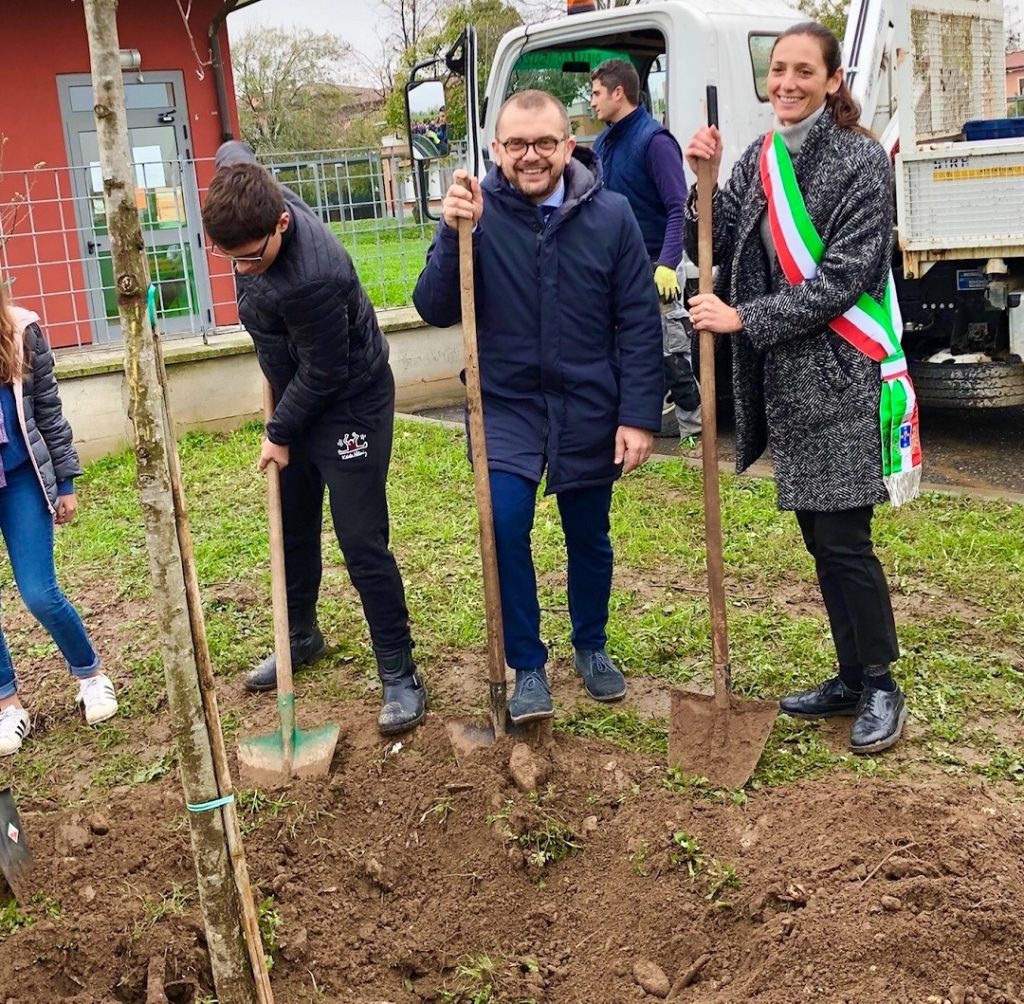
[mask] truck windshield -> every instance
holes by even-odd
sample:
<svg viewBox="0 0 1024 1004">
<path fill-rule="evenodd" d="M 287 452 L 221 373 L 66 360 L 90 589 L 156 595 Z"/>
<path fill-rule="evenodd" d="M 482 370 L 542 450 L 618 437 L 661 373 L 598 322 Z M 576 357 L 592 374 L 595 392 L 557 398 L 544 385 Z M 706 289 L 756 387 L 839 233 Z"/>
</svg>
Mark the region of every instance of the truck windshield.
<svg viewBox="0 0 1024 1004">
<path fill-rule="evenodd" d="M 539 89 L 553 94 L 563 102 L 569 112 L 574 134 L 579 141 L 589 142 L 604 128 L 590 110 L 591 82 L 590 75 L 596 68 L 609 59 L 629 60 L 636 67 L 641 83 L 642 101 L 659 121 L 666 121 L 664 60 L 665 44 L 661 33 L 655 30 L 642 30 L 618 35 L 577 41 L 573 44 L 533 50 L 522 53 L 514 65 L 507 84 L 505 98 L 528 89 Z"/>
</svg>

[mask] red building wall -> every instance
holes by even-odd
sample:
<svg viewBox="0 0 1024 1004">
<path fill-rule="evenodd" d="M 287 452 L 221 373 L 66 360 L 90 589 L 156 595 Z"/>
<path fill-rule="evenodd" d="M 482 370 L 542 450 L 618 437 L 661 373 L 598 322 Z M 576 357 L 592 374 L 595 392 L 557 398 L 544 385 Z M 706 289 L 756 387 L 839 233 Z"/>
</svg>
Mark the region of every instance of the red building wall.
<svg viewBox="0 0 1024 1004">
<path fill-rule="evenodd" d="M 56 76 L 91 72 L 83 5 L 65 0 L 35 0 L 4 6 L 3 58 L 0 62 L 0 135 L 5 136 L 0 163 L 0 205 L 7 204 L 31 182 L 31 214 L 27 204 L 15 205 L 4 218 L 5 255 L 9 265 L 39 265 L 19 270 L 13 293 L 22 305 L 39 310 L 32 299 L 55 289 L 85 290 L 81 266 L 68 258 L 79 258 L 69 182 L 67 153 Z M 198 163 L 200 190 L 205 190 L 212 172 L 212 158 L 221 140 L 222 126 L 218 112 L 213 74 L 209 65 L 199 66 L 192 44 L 205 65 L 209 62 L 208 33 L 211 20 L 223 8 L 223 0 L 193 0 L 187 30 L 175 0 L 131 0 L 118 5 L 119 48 L 140 50 L 143 72 L 180 71 L 184 76 L 193 154 Z M 55 345 L 75 344 L 73 320 L 89 318 L 86 294 L 69 292 L 66 296 L 47 295 L 43 309 Z M 231 275 L 221 272 L 211 278 L 218 325 L 236 321 Z M 226 26 L 220 34 L 231 118 L 230 129 L 236 136 L 238 127 Z M 80 338 L 87 338 L 87 325 L 79 325 Z M 28 171 L 42 161 L 47 169 Z"/>
</svg>

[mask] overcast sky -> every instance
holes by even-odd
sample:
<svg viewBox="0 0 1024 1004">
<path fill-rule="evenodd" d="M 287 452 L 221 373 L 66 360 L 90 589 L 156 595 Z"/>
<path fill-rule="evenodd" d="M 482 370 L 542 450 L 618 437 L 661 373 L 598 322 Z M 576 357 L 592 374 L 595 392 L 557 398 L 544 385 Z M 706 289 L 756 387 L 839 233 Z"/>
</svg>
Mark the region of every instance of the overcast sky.
<svg viewBox="0 0 1024 1004">
<path fill-rule="evenodd" d="M 377 0 L 260 0 L 250 6 L 233 13 L 227 19 L 229 35 L 235 36 L 248 28 L 260 25 L 308 27 L 318 31 L 330 31 L 347 41 L 355 51 L 374 63 L 378 63 L 381 49 L 378 32 L 383 33 L 384 12 Z M 1024 0 L 1004 0 L 1004 7 L 1009 14 L 1008 22 L 1021 24 L 1021 10 Z M 350 75 L 351 82 L 370 84 L 374 82 L 370 74 L 357 64 L 352 67 Z"/>
<path fill-rule="evenodd" d="M 267 25 L 286 27 L 307 27 L 317 31 L 328 31 L 347 41 L 358 54 L 375 61 L 381 50 L 377 35 L 378 29 L 382 31 L 383 13 L 376 0 L 259 0 L 259 2 L 230 14 L 227 20 L 229 34 L 232 38 L 252 27 Z M 372 83 L 358 67 L 353 67 L 352 80 L 357 83 Z"/>
</svg>

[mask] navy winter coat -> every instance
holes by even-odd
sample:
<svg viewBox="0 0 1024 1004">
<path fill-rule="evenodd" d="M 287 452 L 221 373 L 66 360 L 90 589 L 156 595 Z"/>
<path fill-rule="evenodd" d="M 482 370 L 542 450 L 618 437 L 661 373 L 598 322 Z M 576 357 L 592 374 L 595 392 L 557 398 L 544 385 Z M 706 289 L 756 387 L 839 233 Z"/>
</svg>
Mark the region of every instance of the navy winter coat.
<svg viewBox="0 0 1024 1004">
<path fill-rule="evenodd" d="M 589 151 L 579 149 L 565 170 L 566 199 L 544 227 L 540 210 L 510 186 L 496 165 L 482 182 L 485 210 L 474 236 L 475 289 L 482 391 L 489 467 L 539 481 L 547 462 L 547 493 L 612 483 L 622 470 L 614 461 L 614 436 L 619 425 L 655 430 L 660 428 L 663 393 L 661 317 L 642 235 L 625 197 L 603 189 L 599 164 Z M 414 292 L 414 304 L 426 322 L 444 327 L 461 321 L 457 230 L 441 222 Z"/>
</svg>

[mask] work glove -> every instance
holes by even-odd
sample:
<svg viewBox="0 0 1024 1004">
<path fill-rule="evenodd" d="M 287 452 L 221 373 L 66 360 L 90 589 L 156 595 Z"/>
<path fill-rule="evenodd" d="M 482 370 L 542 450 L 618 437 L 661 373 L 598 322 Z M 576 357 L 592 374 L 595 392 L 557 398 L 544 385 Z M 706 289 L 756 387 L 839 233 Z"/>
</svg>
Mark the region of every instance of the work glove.
<svg viewBox="0 0 1024 1004">
<path fill-rule="evenodd" d="M 659 265 L 655 268 L 654 280 L 660 298 L 663 303 L 668 304 L 677 301 L 681 298 L 681 290 L 675 270 L 667 266 Z"/>
</svg>

